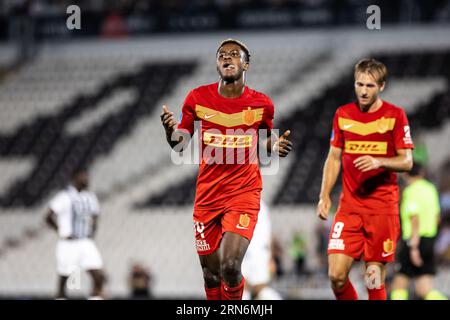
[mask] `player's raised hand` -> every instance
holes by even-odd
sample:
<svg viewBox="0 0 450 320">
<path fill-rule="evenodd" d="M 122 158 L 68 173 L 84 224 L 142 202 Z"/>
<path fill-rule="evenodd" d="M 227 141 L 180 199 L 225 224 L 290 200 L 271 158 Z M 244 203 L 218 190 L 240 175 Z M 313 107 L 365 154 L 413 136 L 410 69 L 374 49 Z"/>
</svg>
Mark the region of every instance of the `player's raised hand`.
<svg viewBox="0 0 450 320">
<path fill-rule="evenodd" d="M 169 110 L 166 105 L 163 105 L 163 111 L 160 116 L 161 117 L 161 121 L 167 133 L 169 133 L 173 132 L 178 124 L 174 117 L 174 113 L 169 111 Z"/>
<path fill-rule="evenodd" d="M 317 206 L 316 213 L 319 218 L 323 220 L 327 220 L 331 206 L 332 202 L 331 203 L 331 198 L 328 196 L 321 196 Z"/>
<path fill-rule="evenodd" d="M 358 158 L 354 160 L 353 164 L 354 164 L 356 168 L 363 172 L 365 172 L 371 170 L 375 170 L 381 167 L 381 161 L 378 159 L 371 156 L 366 155 L 364 156 L 358 157 Z"/>
<path fill-rule="evenodd" d="M 278 155 L 281 157 L 286 157 L 292 150 L 293 143 L 288 139 L 288 138 L 290 134 L 290 130 L 288 130 L 283 133 L 283 135 L 279 137 L 278 141 L 274 144 L 274 149 L 278 151 Z"/>
</svg>

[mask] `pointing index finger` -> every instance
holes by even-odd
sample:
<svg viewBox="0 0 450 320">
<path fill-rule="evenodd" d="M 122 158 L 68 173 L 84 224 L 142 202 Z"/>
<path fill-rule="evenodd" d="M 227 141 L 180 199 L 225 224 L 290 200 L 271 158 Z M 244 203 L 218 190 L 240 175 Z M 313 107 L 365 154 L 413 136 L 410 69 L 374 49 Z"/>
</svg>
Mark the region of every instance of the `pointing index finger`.
<svg viewBox="0 0 450 320">
<path fill-rule="evenodd" d="M 287 138 L 290 134 L 291 133 L 290 130 L 288 130 L 284 132 L 282 136 L 282 138 Z"/>
</svg>

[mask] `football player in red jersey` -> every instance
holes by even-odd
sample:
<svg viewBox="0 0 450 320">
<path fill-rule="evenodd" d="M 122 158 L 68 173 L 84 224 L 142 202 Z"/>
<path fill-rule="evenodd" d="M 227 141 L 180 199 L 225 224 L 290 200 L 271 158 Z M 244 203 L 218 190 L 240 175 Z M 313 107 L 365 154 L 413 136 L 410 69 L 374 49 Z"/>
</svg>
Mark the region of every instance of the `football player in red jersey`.
<svg viewBox="0 0 450 320">
<path fill-rule="evenodd" d="M 324 164 L 321 192 L 317 208 L 318 218 L 327 220 L 331 205 L 330 194 L 334 186 L 342 166 L 342 176 L 343 190 L 330 234 L 328 248 L 329 275 L 333 292 L 338 300 L 357 300 L 357 294 L 348 277 L 353 261 L 364 257 L 366 267 L 365 280 L 370 300 L 386 300 L 386 292 L 384 287 L 385 273 L 385 264 L 394 260 L 395 249 L 400 230 L 398 209 L 399 193 L 396 172 L 409 171 L 412 167 L 412 142 L 407 118 L 404 110 L 378 98 L 385 86 L 387 75 L 387 67 L 374 59 L 363 59 L 355 65 L 355 89 L 357 101 L 338 108 L 334 117 L 329 154 Z"/>
<path fill-rule="evenodd" d="M 269 97 L 252 89 L 245 85 L 245 76 L 250 64 L 250 54 L 246 45 L 236 39 L 227 39 L 220 44 L 216 56 L 217 70 L 220 76 L 219 82 L 199 87 L 191 91 L 187 96 L 183 105 L 181 121 L 179 125 L 165 105 L 161 117 L 169 145 L 177 151 L 181 150 L 194 132 L 194 122 L 199 121 L 202 125 L 199 134 L 201 141 L 201 161 L 197 181 L 194 217 L 196 244 L 204 277 L 206 297 L 210 300 L 242 299 L 242 295 L 245 281 L 241 273 L 241 263 L 253 234 L 260 208 L 260 196 L 262 184 L 258 161 L 258 144 L 262 142 L 268 152 L 275 150 L 283 158 L 292 150 L 292 143 L 287 139 L 291 131 L 287 131 L 279 138 L 272 134 L 274 107 Z M 260 142 L 260 129 L 265 129 L 265 135 Z"/>
</svg>

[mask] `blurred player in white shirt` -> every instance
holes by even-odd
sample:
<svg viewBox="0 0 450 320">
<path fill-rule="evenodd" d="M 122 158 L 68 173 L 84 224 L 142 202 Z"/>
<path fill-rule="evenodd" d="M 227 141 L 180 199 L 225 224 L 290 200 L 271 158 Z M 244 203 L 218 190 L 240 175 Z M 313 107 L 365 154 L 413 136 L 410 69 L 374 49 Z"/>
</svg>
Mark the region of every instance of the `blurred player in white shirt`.
<svg viewBox="0 0 450 320">
<path fill-rule="evenodd" d="M 74 171 L 72 178 L 72 183 L 66 188 L 58 192 L 49 203 L 49 211 L 45 221 L 58 232 L 59 239 L 57 244 L 56 251 L 57 271 L 59 278 L 57 298 L 66 298 L 66 284 L 68 279 L 73 273 L 82 270 L 87 271 L 91 276 L 93 281 L 92 298 L 94 299 L 102 297 L 102 290 L 104 281 L 103 264 L 101 256 L 93 240 L 94 235 L 97 228 L 99 209 L 98 199 L 94 193 L 87 190 L 89 179 L 87 170 L 84 168 Z"/>
<path fill-rule="evenodd" d="M 282 300 L 280 294 L 270 287 L 268 286 L 271 279 L 271 265 L 272 261 L 271 244 L 272 237 L 271 232 L 271 224 L 269 214 L 269 210 L 266 204 L 262 200 L 257 222 L 252 239 L 243 260 L 242 268 L 242 272 L 246 280 L 246 284 L 243 296 L 243 300 L 248 300 L 252 299 L 259 300 Z"/>
</svg>

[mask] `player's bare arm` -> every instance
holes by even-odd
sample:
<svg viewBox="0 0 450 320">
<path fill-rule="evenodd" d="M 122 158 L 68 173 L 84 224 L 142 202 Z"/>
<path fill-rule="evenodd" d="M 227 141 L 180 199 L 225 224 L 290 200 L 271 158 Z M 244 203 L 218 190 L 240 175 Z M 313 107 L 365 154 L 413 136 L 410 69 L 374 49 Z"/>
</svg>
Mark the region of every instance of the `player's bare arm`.
<svg viewBox="0 0 450 320">
<path fill-rule="evenodd" d="M 94 238 L 97 230 L 99 217 L 100 216 L 96 215 L 92 217 L 92 233 L 91 237 Z"/>
<path fill-rule="evenodd" d="M 56 217 L 55 213 L 51 210 L 49 210 L 46 216 L 45 220 L 48 226 L 57 231 L 58 229 L 56 221 Z"/>
<path fill-rule="evenodd" d="M 341 166 L 341 159 L 342 149 L 337 147 L 331 146 L 326 160 L 324 165 L 322 181 L 321 190 L 318 204 L 316 213 L 320 219 L 327 220 L 331 206 L 331 200 L 330 195 L 333 188 L 339 175 Z"/>
<path fill-rule="evenodd" d="M 421 267 L 423 264 L 423 260 L 422 260 L 419 248 L 420 241 L 419 224 L 419 217 L 418 215 L 414 215 L 412 216 L 411 217 L 411 237 L 409 241 L 408 242 L 410 258 L 413 265 L 417 267 Z"/>
<path fill-rule="evenodd" d="M 411 149 L 398 149 L 397 152 L 397 156 L 389 158 L 378 157 L 374 157 L 367 155 L 362 156 L 354 160 L 355 167 L 363 172 L 366 172 L 370 170 L 375 170 L 379 168 L 383 168 L 388 170 L 400 172 L 405 171 L 411 170 L 413 164 L 413 160 L 412 153 Z"/>
<path fill-rule="evenodd" d="M 174 113 L 170 111 L 166 105 L 163 105 L 163 110 L 160 116 L 162 124 L 165 130 L 166 136 L 167 141 L 171 148 L 174 149 L 174 147 L 178 145 L 183 139 L 182 135 L 173 135 L 179 123 L 175 120 Z"/>
<path fill-rule="evenodd" d="M 289 140 L 290 130 L 288 130 L 283 133 L 283 135 L 278 138 L 274 135 L 270 134 L 267 139 L 266 141 L 266 145 L 268 153 L 272 153 L 272 150 L 276 151 L 280 157 L 285 157 L 292 151 L 292 147 L 293 147 L 292 141 Z M 275 141 L 272 145 L 272 140 L 276 140 Z"/>
</svg>

